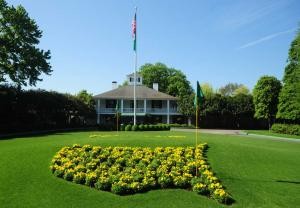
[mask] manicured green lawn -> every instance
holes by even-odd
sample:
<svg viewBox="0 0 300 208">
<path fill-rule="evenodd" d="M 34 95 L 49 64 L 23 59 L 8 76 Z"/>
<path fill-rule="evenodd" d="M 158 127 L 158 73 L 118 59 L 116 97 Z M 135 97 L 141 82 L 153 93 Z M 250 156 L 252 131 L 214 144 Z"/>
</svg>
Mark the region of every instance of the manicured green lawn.
<svg viewBox="0 0 300 208">
<path fill-rule="evenodd" d="M 244 131 L 250 134 L 255 134 L 262 135 L 273 136 L 278 137 L 291 138 L 300 139 L 300 136 L 294 135 L 283 134 L 277 133 L 272 132 L 268 130 L 246 130 Z"/>
<path fill-rule="evenodd" d="M 159 146 L 187 146 L 194 145 L 194 133 L 179 132 L 77 132 L 75 133 L 61 133 L 44 136 L 21 138 L 0 141 L 0 207 L 121 207 L 186 207 L 222 207 L 215 201 L 186 190 L 175 189 L 150 191 L 146 193 L 127 196 L 120 196 L 107 192 L 98 191 L 88 187 L 75 184 L 58 178 L 51 174 L 49 167 L 50 161 L 55 153 L 64 146 L 76 143 L 107 146 L 111 145 L 152 147 Z M 208 143 L 209 147 L 207 155 L 212 168 L 236 201 L 231 207 L 294 207 L 299 206 L 300 202 L 299 192 L 300 186 L 300 142 L 280 141 L 275 141 L 260 139 L 253 139 L 246 137 L 205 134 L 201 134 L 199 141 Z M 88 138 L 92 134 L 100 134 L 104 137 Z"/>
</svg>

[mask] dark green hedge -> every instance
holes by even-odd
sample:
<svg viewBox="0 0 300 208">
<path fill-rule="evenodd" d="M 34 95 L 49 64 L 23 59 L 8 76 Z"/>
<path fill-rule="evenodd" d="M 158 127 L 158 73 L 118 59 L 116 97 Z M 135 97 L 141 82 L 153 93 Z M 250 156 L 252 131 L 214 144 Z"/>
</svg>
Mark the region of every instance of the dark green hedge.
<svg viewBox="0 0 300 208">
<path fill-rule="evenodd" d="M 96 119 L 95 109 L 90 107 L 73 95 L 60 93 L 52 91 L 38 90 L 20 90 L 12 86 L 0 85 L 0 133 L 13 133 L 29 131 L 35 131 L 79 127 L 83 127 L 89 125 L 89 121 Z"/>
<path fill-rule="evenodd" d="M 285 134 L 296 135 L 300 135 L 300 125 L 296 124 L 273 124 L 271 128 L 272 132 Z"/>
<path fill-rule="evenodd" d="M 149 124 L 132 125 L 130 124 L 126 125 L 122 124 L 120 130 L 122 131 L 126 130 L 124 131 L 166 131 L 170 130 L 170 125 L 166 124 L 158 124 L 154 125 L 152 124 L 147 125 Z"/>
</svg>

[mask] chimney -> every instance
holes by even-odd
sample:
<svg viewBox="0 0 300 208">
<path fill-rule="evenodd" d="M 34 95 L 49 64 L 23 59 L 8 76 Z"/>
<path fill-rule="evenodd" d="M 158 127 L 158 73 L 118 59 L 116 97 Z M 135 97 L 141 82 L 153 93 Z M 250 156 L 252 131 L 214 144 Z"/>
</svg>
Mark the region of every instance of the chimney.
<svg viewBox="0 0 300 208">
<path fill-rule="evenodd" d="M 158 83 L 153 83 L 153 89 L 157 91 L 158 91 Z"/>
<path fill-rule="evenodd" d="M 117 83 L 118 82 L 114 81 L 112 83 L 112 87 L 113 91 L 115 89 L 117 89 Z"/>
</svg>

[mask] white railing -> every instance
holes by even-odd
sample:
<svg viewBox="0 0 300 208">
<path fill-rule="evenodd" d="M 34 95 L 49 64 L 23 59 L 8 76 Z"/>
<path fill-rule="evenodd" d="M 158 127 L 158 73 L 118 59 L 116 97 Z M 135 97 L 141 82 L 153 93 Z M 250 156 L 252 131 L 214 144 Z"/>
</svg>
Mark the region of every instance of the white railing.
<svg viewBox="0 0 300 208">
<path fill-rule="evenodd" d="M 149 113 L 167 113 L 167 111 L 168 113 L 167 108 L 147 108 L 146 112 Z"/>
<path fill-rule="evenodd" d="M 136 113 L 156 113 L 160 113 L 167 114 L 168 112 L 167 108 L 148 108 L 147 107 L 146 112 L 144 110 L 144 108 L 136 108 Z M 98 113 L 114 113 L 116 112 L 116 109 L 114 108 L 100 108 L 100 112 L 98 110 Z M 119 107 L 119 112 L 121 113 L 132 113 L 134 112 L 134 109 L 132 108 L 123 108 L 123 111 L 121 112 L 121 110 Z M 178 109 L 174 108 L 170 108 L 169 111 L 169 113 L 179 113 Z"/>
<path fill-rule="evenodd" d="M 123 108 L 123 112 L 121 113 L 133 113 L 134 111 L 134 109 L 132 108 Z M 144 113 L 144 108 L 136 108 L 136 113 Z"/>
<path fill-rule="evenodd" d="M 179 113 L 179 109 L 175 108 L 170 108 L 169 111 L 171 113 Z"/>
<path fill-rule="evenodd" d="M 115 113 L 116 111 L 116 109 L 114 108 L 100 108 L 100 113 Z"/>
</svg>

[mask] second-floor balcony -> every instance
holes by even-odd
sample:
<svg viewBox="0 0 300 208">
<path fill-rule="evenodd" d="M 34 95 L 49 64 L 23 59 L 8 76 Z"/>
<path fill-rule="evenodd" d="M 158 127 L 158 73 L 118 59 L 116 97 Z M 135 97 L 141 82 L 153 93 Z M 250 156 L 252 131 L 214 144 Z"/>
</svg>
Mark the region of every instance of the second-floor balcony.
<svg viewBox="0 0 300 208">
<path fill-rule="evenodd" d="M 166 108 L 145 108 L 147 109 L 141 108 L 136 108 L 136 113 L 143 114 L 180 114 L 178 109 L 176 108 L 170 108 L 169 110 Z M 118 109 L 119 113 L 126 114 L 132 114 L 134 113 L 134 109 L 132 108 L 125 108 L 121 109 L 111 108 L 101 108 L 97 110 L 97 113 L 104 114 L 115 114 Z"/>
</svg>

